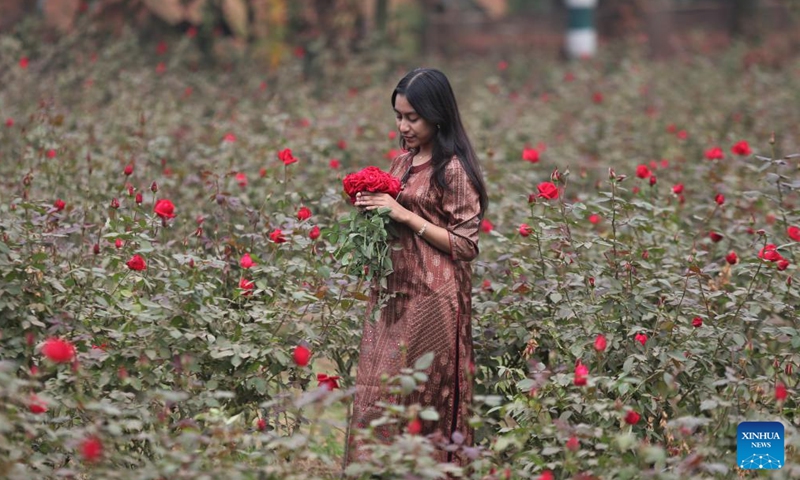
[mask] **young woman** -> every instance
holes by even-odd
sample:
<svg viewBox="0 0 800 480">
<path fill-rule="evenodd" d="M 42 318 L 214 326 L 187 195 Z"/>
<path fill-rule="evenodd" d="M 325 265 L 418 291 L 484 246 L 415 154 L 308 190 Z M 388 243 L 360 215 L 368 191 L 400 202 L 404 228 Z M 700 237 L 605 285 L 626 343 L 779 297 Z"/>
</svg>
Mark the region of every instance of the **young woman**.
<svg viewBox="0 0 800 480">
<path fill-rule="evenodd" d="M 439 421 L 422 421 L 421 435 L 439 432 L 447 439 L 457 430 L 465 437 L 465 446 L 472 443 L 472 430 L 466 425 L 472 396 L 473 356 L 471 330 L 471 262 L 478 254 L 479 226 L 488 203 L 486 189 L 479 163 L 463 126 L 450 83 L 443 73 L 434 69 L 415 69 L 402 78 L 390 97 L 402 146 L 407 152 L 393 160 L 390 173 L 401 179 L 403 187 L 396 200 L 387 194 L 363 192 L 357 195 L 355 206 L 368 210 L 384 207 L 391 208 L 390 217 L 397 225 L 399 249 L 391 252 L 393 272 L 386 280 L 390 298 L 376 323 L 365 321 L 356 378 L 356 390 L 351 429 L 365 428 L 382 413 L 375 403 L 379 401 L 395 402 L 381 382 L 381 377 L 397 375 L 402 368 L 412 367 L 417 358 L 434 351 L 435 358 L 428 372 L 429 380 L 404 401 L 434 408 L 439 412 Z M 359 442 L 351 442 L 347 461 L 362 457 Z M 449 452 L 439 451 L 440 461 L 464 462 Z M 393 434 L 387 427 L 376 432 L 385 441 Z M 368 309 L 375 308 L 375 294 Z"/>
</svg>

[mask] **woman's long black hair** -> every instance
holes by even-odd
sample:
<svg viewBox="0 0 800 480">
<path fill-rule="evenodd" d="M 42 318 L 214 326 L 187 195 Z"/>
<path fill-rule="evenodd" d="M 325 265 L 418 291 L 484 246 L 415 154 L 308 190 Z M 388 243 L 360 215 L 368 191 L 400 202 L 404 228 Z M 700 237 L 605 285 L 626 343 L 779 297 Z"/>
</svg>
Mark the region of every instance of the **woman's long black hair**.
<svg viewBox="0 0 800 480">
<path fill-rule="evenodd" d="M 431 161 L 434 169 L 431 181 L 435 180 L 439 187 L 444 189 L 448 188 L 444 174 L 446 165 L 454 155 L 457 156 L 480 198 L 480 215 L 482 219 L 488 205 L 488 195 L 479 162 L 464 128 L 460 116 L 454 93 L 446 76 L 439 70 L 427 68 L 418 68 L 411 71 L 402 78 L 392 93 L 391 102 L 393 108 L 398 94 L 404 95 L 417 114 L 437 129 L 432 142 L 432 154 Z M 406 149 L 405 139 L 401 139 L 401 146 Z"/>
</svg>

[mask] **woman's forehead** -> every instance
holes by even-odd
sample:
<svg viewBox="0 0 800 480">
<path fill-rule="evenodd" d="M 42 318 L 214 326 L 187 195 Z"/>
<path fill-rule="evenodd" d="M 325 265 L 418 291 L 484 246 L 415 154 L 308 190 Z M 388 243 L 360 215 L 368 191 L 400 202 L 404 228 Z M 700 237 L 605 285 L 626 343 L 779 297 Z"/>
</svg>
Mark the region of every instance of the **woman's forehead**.
<svg viewBox="0 0 800 480">
<path fill-rule="evenodd" d="M 398 94 L 395 99 L 395 103 L 394 108 L 398 113 L 405 114 L 409 114 L 416 113 L 414 109 L 410 104 L 405 96 L 406 95 Z"/>
</svg>

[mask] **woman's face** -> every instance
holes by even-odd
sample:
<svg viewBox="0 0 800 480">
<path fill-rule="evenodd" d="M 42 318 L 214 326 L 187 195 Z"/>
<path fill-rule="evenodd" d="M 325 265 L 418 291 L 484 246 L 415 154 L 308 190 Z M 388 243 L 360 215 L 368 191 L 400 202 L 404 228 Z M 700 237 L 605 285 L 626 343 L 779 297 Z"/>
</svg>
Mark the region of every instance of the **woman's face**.
<svg viewBox="0 0 800 480">
<path fill-rule="evenodd" d="M 395 98 L 395 103 L 394 108 L 396 115 L 396 123 L 398 131 L 403 137 L 406 143 L 406 147 L 410 149 L 415 148 L 428 149 L 435 133 L 436 127 L 418 115 L 408 101 L 405 95 L 399 94 Z"/>
</svg>

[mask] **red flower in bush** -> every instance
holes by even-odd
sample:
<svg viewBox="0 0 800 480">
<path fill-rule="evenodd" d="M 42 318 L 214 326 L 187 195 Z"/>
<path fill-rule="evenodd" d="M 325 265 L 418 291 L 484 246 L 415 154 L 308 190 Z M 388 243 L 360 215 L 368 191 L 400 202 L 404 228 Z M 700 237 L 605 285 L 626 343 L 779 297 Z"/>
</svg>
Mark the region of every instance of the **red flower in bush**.
<svg viewBox="0 0 800 480">
<path fill-rule="evenodd" d="M 522 223 L 519 228 L 519 232 L 521 236 L 526 237 L 530 235 L 533 231 L 533 230 L 530 226 L 525 223 Z"/>
<path fill-rule="evenodd" d="M 598 334 L 595 340 L 594 345 L 595 350 L 599 352 L 605 351 L 607 347 L 607 341 L 604 335 L 600 334 Z"/>
<path fill-rule="evenodd" d="M 259 418 L 257 422 L 257 429 L 260 431 L 265 431 L 267 428 L 267 423 L 265 419 L 263 418 Z"/>
<path fill-rule="evenodd" d="M 312 213 L 310 209 L 304 206 L 298 210 L 297 215 L 298 220 L 302 221 L 306 220 L 311 217 Z"/>
<path fill-rule="evenodd" d="M 14 119 L 10 117 L 6 119 L 5 123 L 6 127 L 10 128 L 14 126 Z"/>
<path fill-rule="evenodd" d="M 656 175 L 651 175 L 649 178 L 649 184 L 650 186 L 654 186 L 657 182 L 657 178 Z"/>
<path fill-rule="evenodd" d="M 551 200 L 557 199 L 559 195 L 558 188 L 553 183 L 549 182 L 541 182 L 537 188 L 539 192 L 538 196 L 546 199 Z"/>
<path fill-rule="evenodd" d="M 335 159 L 331 159 L 329 163 L 329 167 L 332 169 L 339 169 L 341 165 L 341 164 L 339 160 L 334 158 Z"/>
<path fill-rule="evenodd" d="M 126 264 L 129 269 L 136 271 L 144 271 L 146 268 L 146 263 L 143 257 L 137 254 L 135 254 Z"/>
<path fill-rule="evenodd" d="M 309 238 L 312 240 L 316 240 L 320 235 L 320 230 L 319 226 L 314 226 L 309 232 Z"/>
<path fill-rule="evenodd" d="M 701 318 L 699 317 L 694 317 L 692 321 L 692 326 L 696 328 L 698 328 L 702 326 L 703 322 Z"/>
<path fill-rule="evenodd" d="M 795 226 L 791 226 L 787 229 L 787 233 L 789 237 L 793 240 L 797 242 L 800 242 L 800 227 Z"/>
<path fill-rule="evenodd" d="M 574 386 L 584 386 L 587 384 L 587 380 L 589 371 L 587 367 L 581 363 L 578 363 L 575 368 L 574 373 Z"/>
<path fill-rule="evenodd" d="M 787 390 L 786 386 L 782 382 L 778 382 L 775 389 L 775 399 L 781 402 L 787 399 Z"/>
<path fill-rule="evenodd" d="M 239 283 L 239 287 L 242 291 L 242 296 L 247 296 L 251 295 L 253 290 L 254 290 L 255 286 L 254 282 L 246 279 L 247 278 L 241 278 Z"/>
<path fill-rule="evenodd" d="M 281 150 L 278 154 L 279 159 L 287 166 L 293 163 L 297 162 L 297 160 L 292 154 L 291 149 L 287 149 Z"/>
<path fill-rule="evenodd" d="M 724 204 L 725 203 L 725 199 L 724 195 L 720 194 L 717 194 L 715 197 L 715 202 L 720 206 Z"/>
<path fill-rule="evenodd" d="M 646 344 L 648 338 L 646 334 L 642 333 L 637 333 L 634 338 L 638 342 L 643 346 Z"/>
<path fill-rule="evenodd" d="M 677 195 L 680 195 L 684 190 L 684 185 L 681 183 L 677 184 L 675 184 L 672 188 L 673 193 Z"/>
<path fill-rule="evenodd" d="M 80 445 L 80 454 L 84 461 L 91 463 L 96 462 L 102 456 L 103 450 L 103 446 L 100 440 L 95 437 L 91 437 L 82 441 Z"/>
<path fill-rule="evenodd" d="M 596 214 L 591 214 L 590 216 L 589 214 L 588 220 L 590 223 L 594 225 L 598 224 L 601 220 L 601 219 L 600 215 Z"/>
<path fill-rule="evenodd" d="M 41 414 L 46 412 L 47 408 L 46 403 L 42 400 L 35 394 L 30 396 L 30 400 L 28 406 L 30 412 L 36 414 Z"/>
<path fill-rule="evenodd" d="M 58 199 L 54 202 L 53 206 L 56 210 L 57 211 L 62 211 L 65 207 L 65 203 L 63 200 L 59 199 Z"/>
<path fill-rule="evenodd" d="M 339 388 L 338 380 L 341 378 L 338 376 L 329 376 L 321 373 L 317 375 L 318 386 L 327 388 L 330 391 Z"/>
<path fill-rule="evenodd" d="M 566 442 L 565 446 L 567 449 L 573 452 L 578 451 L 580 448 L 580 443 L 576 436 L 573 436 L 569 438 L 570 439 Z"/>
<path fill-rule="evenodd" d="M 166 199 L 159 199 L 156 203 L 154 207 L 154 211 L 157 215 L 163 219 L 173 218 L 175 217 L 174 210 L 174 205 L 170 200 Z"/>
<path fill-rule="evenodd" d="M 592 96 L 592 101 L 596 104 L 600 104 L 602 103 L 604 98 L 602 93 L 600 92 L 594 92 Z"/>
<path fill-rule="evenodd" d="M 646 165 L 638 165 L 636 169 L 636 176 L 642 179 L 648 178 L 652 175 L 649 169 Z"/>
<path fill-rule="evenodd" d="M 255 265 L 255 263 L 252 259 L 249 253 L 245 253 L 241 258 L 239 263 L 242 269 L 249 269 Z"/>
<path fill-rule="evenodd" d="M 555 480 L 553 474 L 550 470 L 545 470 L 538 478 L 538 480 Z"/>
<path fill-rule="evenodd" d="M 269 237 L 271 241 L 278 244 L 287 242 L 286 241 L 286 239 L 283 235 L 282 231 L 280 229 L 276 229 L 271 232 L 270 231 Z"/>
<path fill-rule="evenodd" d="M 768 244 L 758 252 L 758 257 L 766 260 L 772 262 L 776 262 L 783 258 L 777 251 L 777 246 L 774 244 Z"/>
<path fill-rule="evenodd" d="M 485 233 L 487 233 L 491 232 L 494 228 L 493 224 L 487 219 L 483 218 L 481 222 L 480 227 L 481 231 Z"/>
<path fill-rule="evenodd" d="M 777 268 L 779 271 L 783 271 L 787 269 L 790 264 L 791 263 L 787 260 L 782 258 L 783 259 L 778 260 L 777 263 Z"/>
<path fill-rule="evenodd" d="M 727 262 L 731 265 L 738 263 L 738 256 L 735 251 L 730 251 L 726 256 L 725 258 Z"/>
<path fill-rule="evenodd" d="M 733 145 L 731 149 L 732 153 L 742 156 L 746 156 L 751 155 L 752 151 L 747 141 L 742 140 Z"/>
<path fill-rule="evenodd" d="M 42 354 L 51 361 L 58 363 L 67 363 L 71 361 L 76 353 L 74 347 L 70 342 L 57 338 L 51 338 L 46 340 L 42 348 Z"/>
<path fill-rule="evenodd" d="M 631 411 L 628 411 L 625 417 L 625 422 L 630 425 L 634 425 L 638 423 L 640 419 L 640 414 L 639 414 L 633 410 L 629 410 Z"/>
<path fill-rule="evenodd" d="M 369 166 L 358 172 L 346 175 L 343 180 L 343 186 L 345 191 L 350 197 L 351 203 L 355 203 L 355 197 L 357 193 L 366 191 L 369 192 L 386 193 L 395 198 L 399 194 L 401 187 L 400 180 L 389 174 L 383 171 L 379 167 Z"/>
<path fill-rule="evenodd" d="M 522 159 L 529 162 L 534 163 L 538 163 L 539 159 L 540 154 L 539 154 L 538 150 L 531 148 L 526 148 L 523 149 L 522 155 Z"/>
<path fill-rule="evenodd" d="M 708 160 L 720 160 L 724 159 L 724 152 L 720 147 L 716 146 L 709 149 L 705 151 L 705 158 Z"/>
<path fill-rule="evenodd" d="M 124 167 L 124 172 L 123 170 L 124 175 L 129 176 L 133 173 L 134 168 L 132 164 L 129 164 Z"/>
<path fill-rule="evenodd" d="M 303 345 L 299 345 L 294 348 L 293 354 L 293 359 L 296 365 L 303 367 L 307 366 L 311 357 L 311 351 Z"/>
<path fill-rule="evenodd" d="M 717 232 L 713 231 L 709 233 L 709 237 L 714 243 L 718 243 L 720 241 L 724 238 L 724 236 Z"/>
<path fill-rule="evenodd" d="M 415 418 L 411 421 L 410 421 L 407 427 L 407 432 L 410 434 L 415 435 L 419 434 L 422 430 L 422 425 L 421 421 L 417 418 Z"/>
<path fill-rule="evenodd" d="M 248 180 L 246 174 L 242 172 L 240 172 L 235 175 L 235 179 L 240 187 L 240 188 L 244 188 L 248 185 Z"/>
<path fill-rule="evenodd" d="M 236 142 L 237 138 L 235 134 L 229 132 L 224 135 L 222 140 L 225 142 L 231 143 Z"/>
</svg>

